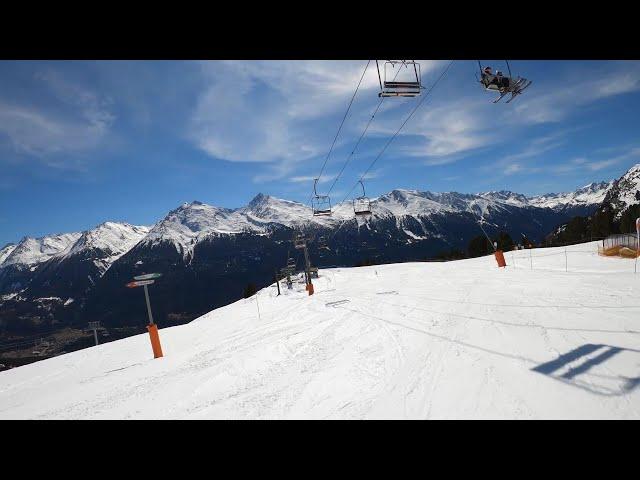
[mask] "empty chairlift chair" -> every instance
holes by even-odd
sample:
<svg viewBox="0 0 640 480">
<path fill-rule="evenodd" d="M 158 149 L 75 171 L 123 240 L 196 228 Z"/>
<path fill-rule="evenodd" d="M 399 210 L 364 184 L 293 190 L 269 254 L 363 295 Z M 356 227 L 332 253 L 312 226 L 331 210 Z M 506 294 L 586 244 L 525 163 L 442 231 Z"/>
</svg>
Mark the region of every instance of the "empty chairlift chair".
<svg viewBox="0 0 640 480">
<path fill-rule="evenodd" d="M 319 195 L 317 192 L 316 187 L 318 180 L 317 177 L 314 181 L 314 195 L 312 198 L 312 208 L 314 216 L 323 216 L 332 215 L 330 197 L 327 195 Z"/>
<path fill-rule="evenodd" d="M 326 250 L 330 250 L 326 236 L 322 235 L 320 237 L 319 235 L 317 242 L 317 246 L 319 250 L 325 249 Z"/>
<path fill-rule="evenodd" d="M 381 90 L 378 97 L 411 97 L 420 96 L 422 87 L 421 82 L 420 64 L 412 60 L 388 60 L 384 62 L 382 74 L 377 60 L 376 62 Z"/>
<path fill-rule="evenodd" d="M 303 249 L 305 246 L 306 240 L 303 234 L 298 234 L 294 237 L 293 241 L 295 249 Z"/>
<path fill-rule="evenodd" d="M 366 216 L 371 215 L 371 204 L 369 199 L 366 195 L 365 189 L 361 180 L 360 182 L 362 189 L 362 196 L 358 197 L 353 200 L 354 212 L 356 216 Z"/>
<path fill-rule="evenodd" d="M 288 270 L 292 273 L 294 273 L 296 268 L 296 262 L 292 257 L 288 258 L 286 268 Z"/>
</svg>

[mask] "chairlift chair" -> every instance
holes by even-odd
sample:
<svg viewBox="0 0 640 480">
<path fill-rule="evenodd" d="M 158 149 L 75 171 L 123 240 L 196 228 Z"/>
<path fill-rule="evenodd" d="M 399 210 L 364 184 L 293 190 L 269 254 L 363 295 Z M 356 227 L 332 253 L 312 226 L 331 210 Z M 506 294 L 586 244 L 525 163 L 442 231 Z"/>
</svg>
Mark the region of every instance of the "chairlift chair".
<svg viewBox="0 0 640 480">
<path fill-rule="evenodd" d="M 314 181 L 314 195 L 312 198 L 312 208 L 314 216 L 323 216 L 332 215 L 330 197 L 327 195 L 319 195 L 316 189 L 317 183 L 319 179 L 317 177 Z"/>
<path fill-rule="evenodd" d="M 371 204 L 369 199 L 366 194 L 363 182 L 360 180 L 359 182 L 362 188 L 362 196 L 358 197 L 353 200 L 354 212 L 356 216 L 364 216 L 371 215 Z"/>
<path fill-rule="evenodd" d="M 296 261 L 292 258 L 288 258 L 286 268 L 287 269 L 292 272 L 294 272 L 296 267 Z"/>
<path fill-rule="evenodd" d="M 533 81 L 520 77 L 513 77 L 507 60 L 505 60 L 509 74 L 508 76 L 498 75 L 499 71 L 496 71 L 496 74 L 490 74 L 484 71 L 489 67 L 483 68 L 479 60 L 478 63 L 480 70 L 480 78 L 476 77 L 485 90 L 498 92 L 501 95 L 492 103 L 497 103 L 506 95 L 511 93 L 511 97 L 506 103 L 511 102 L 516 96 L 521 94 Z"/>
<path fill-rule="evenodd" d="M 411 97 L 420 96 L 422 87 L 421 82 L 420 64 L 414 60 L 386 60 L 383 66 L 383 72 L 381 76 L 378 60 L 376 62 L 381 90 L 378 95 L 380 97 Z M 396 71 L 396 66 L 401 69 L 404 67 L 406 72 Z M 404 73 L 399 81 L 397 77 Z"/>
<path fill-rule="evenodd" d="M 318 249 L 323 249 L 330 250 L 326 236 L 322 235 L 321 236 L 317 238 L 319 239 L 317 241 Z"/>
<path fill-rule="evenodd" d="M 305 247 L 306 241 L 305 237 L 301 234 L 297 234 L 294 238 L 293 243 L 294 241 L 294 248 L 298 249 L 302 249 Z"/>
</svg>

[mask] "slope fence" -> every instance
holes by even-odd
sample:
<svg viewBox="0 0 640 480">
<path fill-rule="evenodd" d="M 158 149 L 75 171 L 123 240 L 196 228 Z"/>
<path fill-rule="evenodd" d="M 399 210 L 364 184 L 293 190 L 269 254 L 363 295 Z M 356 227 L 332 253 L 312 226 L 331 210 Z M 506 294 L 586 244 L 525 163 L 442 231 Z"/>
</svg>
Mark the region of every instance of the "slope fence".
<svg viewBox="0 0 640 480">
<path fill-rule="evenodd" d="M 509 267 L 519 269 L 572 272 L 581 273 L 637 273 L 637 258 L 621 256 L 609 257 L 603 256 L 603 246 L 592 244 L 590 249 L 588 245 L 583 244 L 577 248 L 571 248 L 571 246 L 559 247 L 551 249 L 537 249 L 515 250 L 504 253 Z"/>
</svg>

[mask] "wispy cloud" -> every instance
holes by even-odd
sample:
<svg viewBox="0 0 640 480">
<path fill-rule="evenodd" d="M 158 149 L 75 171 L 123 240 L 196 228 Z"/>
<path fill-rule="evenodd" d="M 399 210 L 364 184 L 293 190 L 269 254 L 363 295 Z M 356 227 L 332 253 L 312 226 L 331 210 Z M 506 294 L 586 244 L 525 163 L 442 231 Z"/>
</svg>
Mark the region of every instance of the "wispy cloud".
<svg viewBox="0 0 640 480">
<path fill-rule="evenodd" d="M 291 175 L 303 164 L 322 161 L 366 62 L 266 61 L 262 62 L 202 62 L 202 70 L 207 86 L 200 96 L 188 127 L 188 138 L 212 157 L 235 162 L 264 162 L 263 171 L 253 178 L 255 182 L 272 181 Z M 489 147 L 510 141 L 535 123 L 558 122 L 576 108 L 597 100 L 638 89 L 639 65 L 616 64 L 612 72 L 592 78 L 576 77 L 570 72 L 561 77 L 535 80 L 535 95 L 524 95 L 507 108 L 498 107 L 476 92 L 461 94 L 444 82 L 439 92 L 422 107 L 405 127 L 392 146 L 396 153 L 421 160 L 423 164 L 433 166 L 450 164 Z M 336 146 L 336 150 L 354 142 L 376 103 L 377 76 L 371 67 L 362 84 L 361 89 Z M 390 136 L 408 112 L 409 99 L 384 102 L 366 137 Z M 537 156 L 561 146 L 564 140 L 556 137 L 554 141 L 541 141 L 503 161 L 509 174 L 533 171 L 523 160 Z M 444 62 L 423 62 L 425 85 L 440 72 Z M 335 151 L 331 161 L 338 161 Z M 367 148 L 368 137 L 361 147 Z"/>
<path fill-rule="evenodd" d="M 62 158 L 59 154 L 69 155 L 98 146 L 107 134 L 115 118 L 110 112 L 108 102 L 86 88 L 71 82 L 51 70 L 36 75 L 46 99 L 45 105 L 27 105 L 0 98 L 0 135 L 4 135 L 9 141 L 14 150 L 21 154 L 36 157 L 51 167 L 61 168 L 82 169 L 83 162 L 76 158 Z"/>
<path fill-rule="evenodd" d="M 626 62 L 613 66 L 607 73 L 593 72 L 585 76 L 580 76 L 576 73 L 560 78 L 542 79 L 539 86 L 531 85 L 531 92 L 538 91 L 536 95 L 529 95 L 519 100 L 514 109 L 513 120 L 530 124 L 556 122 L 561 121 L 578 108 L 605 98 L 635 91 L 640 89 L 640 62 Z"/>
<path fill-rule="evenodd" d="M 261 61 L 257 62 L 203 62 L 201 66 L 206 85 L 200 95 L 185 134 L 197 147 L 215 158 L 235 162 L 252 162 L 269 164 L 268 171 L 255 176 L 254 181 L 265 181 L 284 177 L 292 173 L 299 165 L 312 159 L 320 161 L 327 152 L 343 114 L 367 61 Z M 361 122 L 357 118 L 365 118 L 377 100 L 378 77 L 372 62 L 364 78 L 357 97 L 337 144 L 338 149 L 347 138 L 350 144 Z M 439 62 L 423 62 L 423 74 L 428 74 Z"/>
<path fill-rule="evenodd" d="M 571 173 L 575 173 L 577 169 L 593 171 L 599 171 L 615 165 L 621 164 L 626 161 L 635 160 L 640 160 L 640 147 L 632 147 L 627 149 L 619 155 L 612 157 L 608 157 L 597 159 L 591 159 L 584 157 L 580 157 L 574 158 L 566 162 L 550 167 L 553 172 L 558 174 Z M 601 149 L 598 151 L 611 151 L 611 149 Z"/>
<path fill-rule="evenodd" d="M 370 171 L 365 174 L 365 172 L 360 173 L 358 178 L 362 178 L 363 180 L 367 180 L 374 179 L 379 177 L 384 173 L 385 169 L 381 168 L 377 169 L 375 169 Z"/>
<path fill-rule="evenodd" d="M 426 165 L 440 165 L 451 163 L 476 150 L 499 141 L 500 137 L 493 121 L 489 122 L 490 114 L 485 99 L 464 99 L 451 101 L 448 97 L 446 101 L 430 104 L 417 111 L 415 115 L 406 125 L 401 135 L 405 138 L 413 137 L 414 141 L 407 145 L 407 139 L 402 146 L 396 148 L 403 154 L 414 157 L 422 157 Z M 379 133 L 391 134 L 396 130 L 377 124 L 374 130 Z M 399 117 L 406 117 L 406 112 L 399 112 Z"/>
<path fill-rule="evenodd" d="M 298 176 L 290 177 L 288 181 L 295 183 L 311 183 L 315 180 L 316 176 L 310 175 L 305 176 Z M 326 183 L 332 180 L 335 174 L 325 174 L 320 178 L 318 183 L 323 184 L 321 183 Z"/>
</svg>

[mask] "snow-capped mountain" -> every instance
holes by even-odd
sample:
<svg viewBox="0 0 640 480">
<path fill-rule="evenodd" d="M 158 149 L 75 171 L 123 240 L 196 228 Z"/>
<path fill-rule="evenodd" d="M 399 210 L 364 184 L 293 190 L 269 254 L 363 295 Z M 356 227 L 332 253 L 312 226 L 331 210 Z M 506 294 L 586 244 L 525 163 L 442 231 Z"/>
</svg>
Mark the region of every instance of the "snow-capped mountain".
<svg viewBox="0 0 640 480">
<path fill-rule="evenodd" d="M 106 222 L 93 229 L 80 233 L 50 236 L 38 239 L 24 238 L 11 252 L 0 267 L 0 293 L 9 298 L 18 293 L 23 300 L 36 302 L 39 315 L 45 310 L 52 315 L 61 316 L 54 309 L 62 305 L 66 307 L 78 298 L 82 298 L 96 283 L 113 263 L 143 238 L 150 229 L 144 226 L 135 226 L 125 223 Z"/>
<path fill-rule="evenodd" d="M 267 225 L 272 224 L 285 225 L 291 227 L 309 225 L 313 224 L 327 226 L 335 225 L 340 221 L 345 219 L 352 213 L 341 207 L 343 206 L 338 206 L 330 217 L 326 216 L 314 217 L 311 213 L 310 207 L 294 201 L 284 200 L 260 193 L 255 197 L 251 201 L 248 205 L 237 210 L 236 214 L 250 226 L 259 230 L 263 230 Z"/>
<path fill-rule="evenodd" d="M 328 227 L 334 225 L 347 216 L 340 213 L 345 209 L 338 209 L 332 217 L 313 217 L 310 207 L 297 202 L 280 199 L 259 193 L 246 207 L 231 209 L 212 206 L 198 201 L 184 204 L 172 211 L 152 229 L 142 241 L 140 246 L 152 246 L 162 244 L 170 244 L 185 258 L 190 257 L 196 245 L 214 235 L 230 235 L 244 233 L 265 234 L 273 225 L 292 227 L 297 227 L 314 225 Z"/>
<path fill-rule="evenodd" d="M 184 204 L 172 211 L 150 231 L 140 245 L 152 246 L 160 244 L 170 244 L 185 258 L 191 258 L 196 245 L 213 235 L 248 233 L 264 234 L 275 226 L 299 229 L 333 229 L 345 222 L 352 222 L 356 225 L 392 219 L 399 225 L 406 222 L 408 218 L 419 219 L 436 215 L 467 214 L 483 219 L 497 212 L 507 213 L 514 209 L 549 209 L 555 212 L 573 213 L 577 209 L 595 209 L 602 199 L 610 184 L 604 183 L 586 186 L 574 192 L 533 197 L 507 191 L 466 194 L 451 192 L 438 193 L 403 189 L 397 189 L 371 200 L 372 215 L 367 220 L 355 219 L 351 201 L 336 205 L 331 216 L 313 217 L 311 207 L 298 202 L 280 199 L 260 193 L 246 206 L 235 209 L 215 207 L 196 201 Z"/>
<path fill-rule="evenodd" d="M 75 243 L 82 234 L 78 232 L 52 235 L 37 238 L 24 237 L 16 246 L 0 265 L 0 268 L 5 268 L 11 265 L 34 269 L 36 265 L 44 262 L 67 249 Z"/>
<path fill-rule="evenodd" d="M 550 208 L 554 210 L 562 210 L 573 207 L 590 207 L 601 204 L 609 190 L 613 187 L 614 180 L 607 182 L 591 183 L 573 192 L 555 194 L 555 193 L 536 196 L 528 199 L 530 205 L 542 208 Z"/>
<path fill-rule="evenodd" d="M 35 298 L 48 297 L 67 298 L 76 298 L 83 295 L 96 284 L 113 263 L 137 244 L 149 232 L 149 228 L 145 226 L 135 226 L 127 223 L 105 222 L 92 229 L 82 232 L 77 240 L 66 249 L 53 256 L 35 270 L 27 289 L 23 295 Z"/>
<path fill-rule="evenodd" d="M 13 251 L 16 247 L 16 245 L 11 243 L 10 243 L 6 245 L 1 249 L 0 250 L 0 267 L 4 261 Z"/>
<path fill-rule="evenodd" d="M 240 233 L 249 226 L 238 214 L 236 210 L 211 206 L 198 201 L 194 201 L 182 205 L 176 209 L 171 211 L 167 216 L 151 229 L 142 241 L 142 246 L 152 246 L 164 243 L 168 243 L 174 246 L 176 250 L 186 257 L 193 251 L 193 247 L 201 240 L 211 233 L 235 234 Z"/>
<path fill-rule="evenodd" d="M 616 218 L 620 218 L 623 212 L 631 205 L 640 203 L 640 163 L 631 168 L 619 179 L 614 181 L 603 201 L 603 203 L 610 205 L 615 213 Z"/>
<path fill-rule="evenodd" d="M 127 223 L 105 222 L 93 229 L 83 232 L 78 240 L 68 249 L 54 256 L 56 261 L 64 261 L 76 256 L 92 261 L 102 275 L 110 266 L 114 262 L 133 247 L 149 233 L 149 227 L 131 225 Z"/>
</svg>

